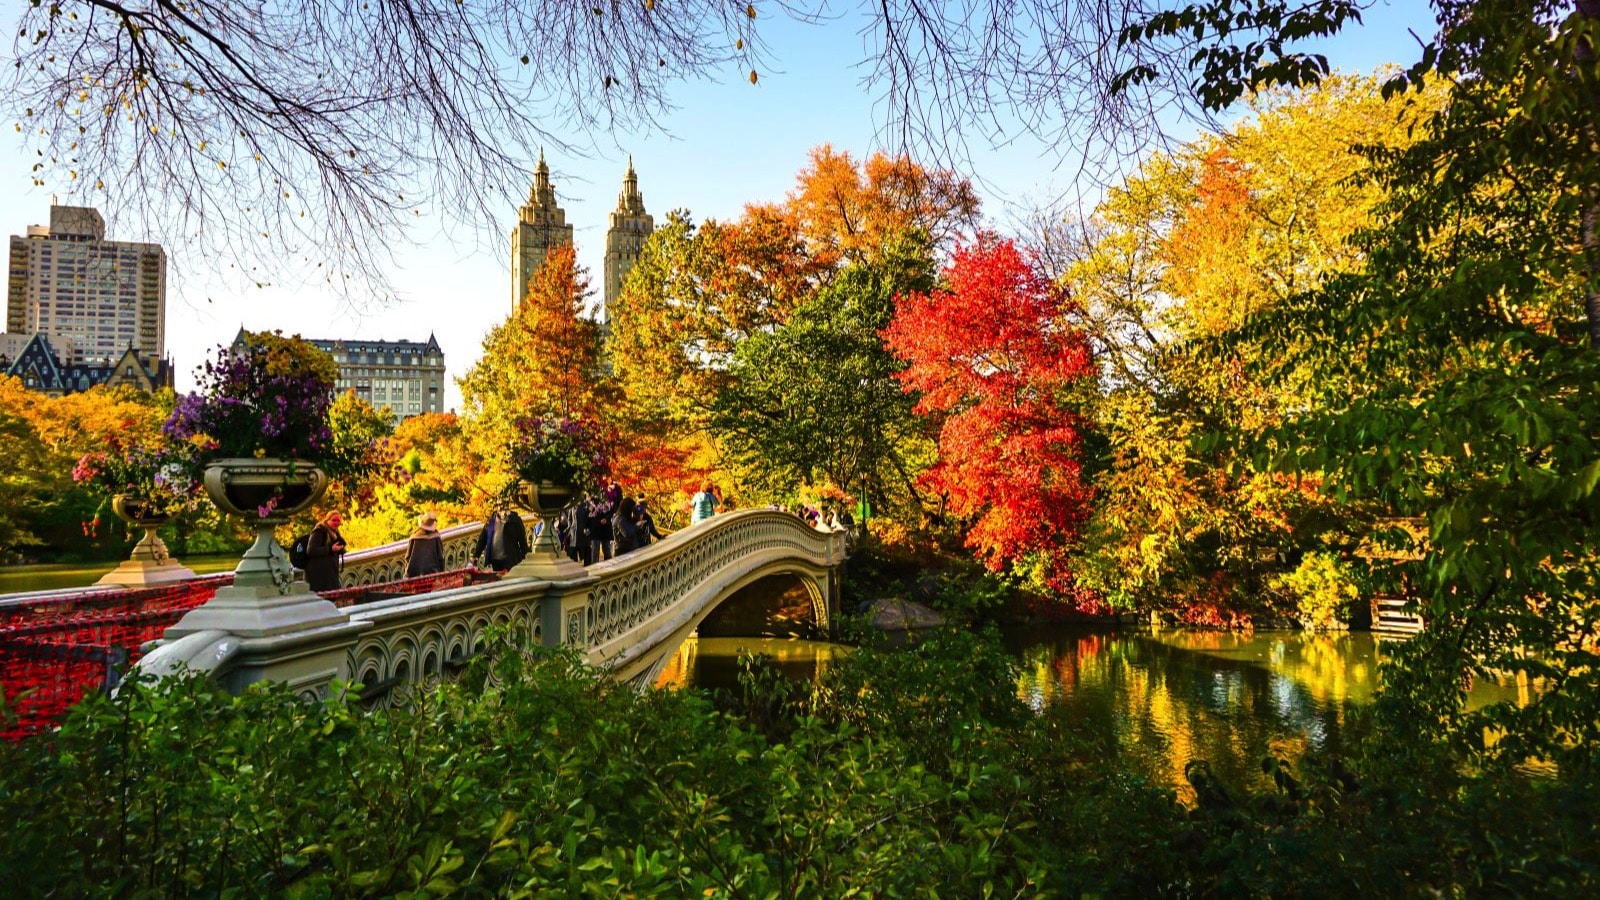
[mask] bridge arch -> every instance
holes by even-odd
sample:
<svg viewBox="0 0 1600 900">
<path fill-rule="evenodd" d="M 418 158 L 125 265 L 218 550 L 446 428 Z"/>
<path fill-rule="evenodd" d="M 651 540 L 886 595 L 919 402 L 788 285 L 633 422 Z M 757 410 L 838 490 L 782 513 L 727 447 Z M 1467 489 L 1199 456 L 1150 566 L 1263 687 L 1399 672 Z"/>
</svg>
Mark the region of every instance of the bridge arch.
<svg viewBox="0 0 1600 900">
<path fill-rule="evenodd" d="M 838 569 L 844 554 L 842 534 L 815 531 L 792 514 L 757 510 L 728 513 L 672 535 L 669 539 L 637 553 L 589 568 L 597 583 L 591 586 L 583 620 L 590 663 L 608 668 L 616 678 L 641 686 L 652 685 L 662 668 L 690 634 L 717 609 L 749 587 L 774 578 L 790 578 L 804 587 L 817 627 L 828 631 L 837 617 Z M 627 605 L 635 597 L 640 598 L 638 608 Z M 616 601 L 624 597 L 621 616 Z"/>
</svg>

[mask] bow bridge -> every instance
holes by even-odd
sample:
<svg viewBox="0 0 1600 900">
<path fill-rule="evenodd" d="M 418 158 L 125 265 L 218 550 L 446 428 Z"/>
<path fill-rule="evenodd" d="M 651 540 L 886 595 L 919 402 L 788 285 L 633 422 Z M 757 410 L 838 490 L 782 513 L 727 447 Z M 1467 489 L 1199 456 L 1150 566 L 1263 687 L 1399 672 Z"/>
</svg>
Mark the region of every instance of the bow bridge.
<svg viewBox="0 0 1600 900">
<path fill-rule="evenodd" d="M 484 646 L 486 632 L 499 626 L 533 645 L 574 648 L 616 678 L 641 686 L 651 685 L 682 642 L 713 612 L 730 601 L 759 602 L 802 595 L 810 624 L 825 631 L 835 622 L 839 597 L 839 569 L 845 557 L 845 534 L 813 530 L 794 515 L 762 509 L 724 513 L 620 558 L 592 565 L 567 578 L 513 577 L 402 596 L 369 595 L 367 600 L 340 608 L 313 595 L 259 599 L 263 607 L 288 607 L 288 614 L 258 614 L 252 619 L 190 615 L 166 632 L 166 641 L 139 660 L 139 668 L 159 675 L 182 665 L 209 672 L 233 690 L 262 678 L 284 681 L 306 696 L 321 696 L 333 680 L 359 681 L 373 704 L 403 703 L 405 685 L 430 685 L 453 676 Z M 399 567 L 392 550 L 352 555 L 345 568 L 346 586 L 383 582 Z M 463 565 L 480 526 L 472 525 L 446 531 L 446 562 Z M 240 605 L 219 595 L 205 607 Z M 228 621 L 249 621 L 246 627 L 225 627 Z"/>
</svg>

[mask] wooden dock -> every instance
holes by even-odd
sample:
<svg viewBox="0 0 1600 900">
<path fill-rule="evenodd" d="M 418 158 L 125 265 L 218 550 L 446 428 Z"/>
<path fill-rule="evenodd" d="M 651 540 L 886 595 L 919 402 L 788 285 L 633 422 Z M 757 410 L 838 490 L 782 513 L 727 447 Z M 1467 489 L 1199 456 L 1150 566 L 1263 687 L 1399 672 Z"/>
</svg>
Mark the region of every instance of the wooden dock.
<svg viewBox="0 0 1600 900">
<path fill-rule="evenodd" d="M 1400 596 L 1391 595 L 1387 596 L 1375 596 L 1372 600 L 1372 631 L 1393 634 L 1416 634 L 1424 629 L 1424 619 L 1415 613 L 1405 611 L 1409 599 Z"/>
</svg>

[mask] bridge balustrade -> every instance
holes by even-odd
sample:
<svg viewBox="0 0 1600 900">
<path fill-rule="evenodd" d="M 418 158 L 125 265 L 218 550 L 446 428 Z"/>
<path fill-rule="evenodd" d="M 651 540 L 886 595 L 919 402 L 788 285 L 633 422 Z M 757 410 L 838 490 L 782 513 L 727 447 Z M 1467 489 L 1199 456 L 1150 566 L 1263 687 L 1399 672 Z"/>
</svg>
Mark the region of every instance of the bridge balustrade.
<svg viewBox="0 0 1600 900">
<path fill-rule="evenodd" d="M 309 698 L 322 694 L 335 679 L 361 682 L 373 704 L 404 704 L 409 693 L 400 686 L 427 686 L 456 673 L 470 656 L 482 649 L 485 633 L 496 625 L 510 628 L 514 636 L 537 645 L 575 647 L 592 663 L 609 667 L 615 678 L 647 684 L 697 623 L 741 587 L 770 575 L 793 575 L 809 586 L 819 625 L 828 626 L 837 594 L 837 569 L 844 559 L 844 535 L 815 531 L 793 516 L 759 509 L 723 514 L 634 553 L 589 567 L 581 577 L 560 581 L 510 577 L 500 581 L 363 604 L 346 610 L 347 624 L 267 637 L 235 637 L 211 630 L 182 637 L 144 661 L 157 672 L 180 661 L 191 668 L 207 668 L 232 689 L 261 678 L 281 679 Z"/>
<path fill-rule="evenodd" d="M 341 575 L 341 587 L 353 587 L 378 584 L 400 580 L 405 576 L 407 539 L 346 554 Z M 480 521 L 441 530 L 446 570 L 465 568 L 471 563 L 474 548 L 483 526 Z"/>
<path fill-rule="evenodd" d="M 790 514 L 753 510 L 723 514 L 629 555 L 586 568 L 581 577 L 555 582 L 532 578 L 504 578 L 466 568 L 481 525 L 458 526 L 445 532 L 447 573 L 402 581 L 405 541 L 348 555 L 341 589 L 322 595 L 342 611 L 343 623 L 253 638 L 206 630 L 168 641 L 147 655 L 147 644 L 233 579 L 229 572 L 156 588 L 41 592 L 0 599 L 0 675 L 8 701 L 24 688 L 32 688 L 23 719 L 4 731 L 10 739 L 44 728 L 83 693 L 116 683 L 116 665 L 133 660 L 148 673 L 161 674 L 181 665 L 209 672 L 233 690 L 265 677 L 285 681 L 307 697 L 321 696 L 335 679 L 361 682 L 373 705 L 401 705 L 410 694 L 400 686 L 427 686 L 456 675 L 483 646 L 487 631 L 499 625 L 530 645 L 574 647 L 616 677 L 640 685 L 650 684 L 684 638 L 719 604 L 748 584 L 773 575 L 793 576 L 808 588 L 818 626 L 829 627 L 837 598 L 837 571 L 846 554 L 843 534 L 816 532 Z"/>
</svg>

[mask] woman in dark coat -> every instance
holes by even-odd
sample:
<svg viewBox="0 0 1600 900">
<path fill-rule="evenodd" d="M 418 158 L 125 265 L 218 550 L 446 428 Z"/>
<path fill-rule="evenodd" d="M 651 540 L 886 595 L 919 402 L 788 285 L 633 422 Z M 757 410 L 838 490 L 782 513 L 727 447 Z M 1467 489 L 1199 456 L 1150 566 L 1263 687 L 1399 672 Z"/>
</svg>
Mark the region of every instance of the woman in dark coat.
<svg viewBox="0 0 1600 900">
<path fill-rule="evenodd" d="M 635 504 L 633 498 L 622 498 L 611 523 L 613 532 L 614 547 L 613 552 L 614 556 L 620 556 L 633 551 L 640 546 L 640 537 L 634 514 Z"/>
<path fill-rule="evenodd" d="M 340 586 L 340 572 L 346 544 L 338 529 L 342 524 L 342 515 L 335 511 L 330 513 L 314 527 L 307 542 L 305 574 L 307 583 L 312 591 L 319 592 L 337 590 Z"/>
<path fill-rule="evenodd" d="M 442 572 L 444 568 L 444 555 L 442 539 L 436 527 L 436 517 L 431 513 L 424 513 L 419 518 L 419 526 L 412 534 L 408 543 L 406 572 L 405 577 L 410 578 Z"/>
</svg>

